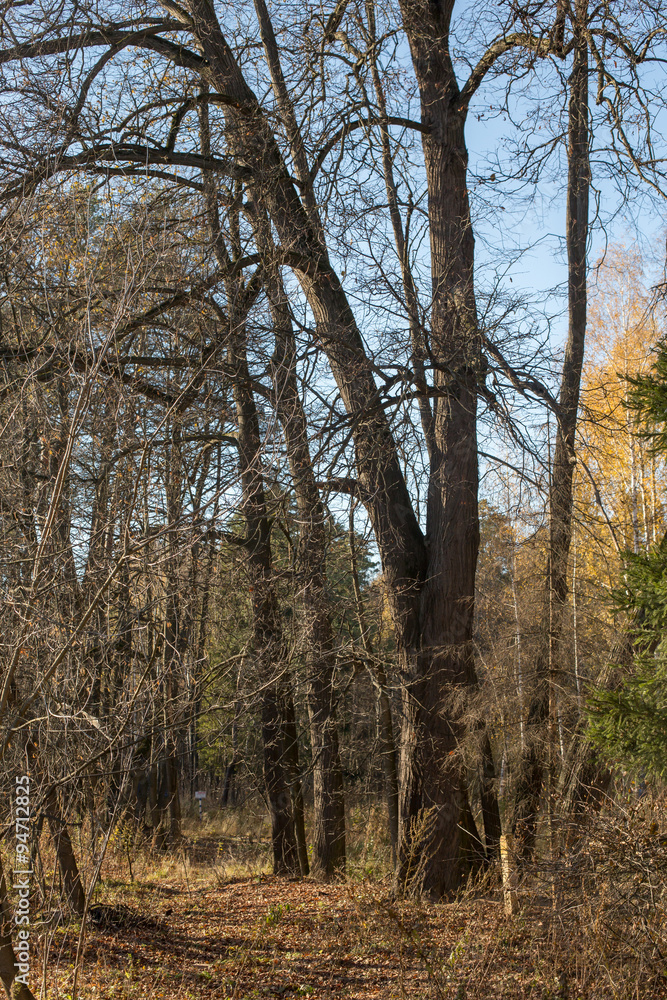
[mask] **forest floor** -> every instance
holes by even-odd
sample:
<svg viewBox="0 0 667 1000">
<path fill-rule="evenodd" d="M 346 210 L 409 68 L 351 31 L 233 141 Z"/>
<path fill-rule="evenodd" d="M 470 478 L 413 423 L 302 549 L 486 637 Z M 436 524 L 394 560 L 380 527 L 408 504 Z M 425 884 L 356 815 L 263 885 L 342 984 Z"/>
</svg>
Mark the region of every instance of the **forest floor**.
<svg viewBox="0 0 667 1000">
<path fill-rule="evenodd" d="M 76 1000 L 129 997 L 168 1000 L 246 1000 L 265 997 L 362 1000 L 403 998 L 473 1000 L 638 998 L 667 996 L 665 977 L 645 974 L 624 957 L 622 942 L 600 945 L 593 922 L 587 928 L 553 912 L 550 900 L 533 890 L 524 894 L 518 914 L 505 916 L 501 894 L 489 878 L 486 886 L 467 890 L 456 902 L 393 901 L 389 879 L 356 877 L 332 884 L 266 875 L 267 847 L 248 838 L 227 839 L 203 833 L 186 841 L 182 850 L 170 856 L 135 855 L 131 874 L 123 850 L 109 851 L 88 922 L 55 925 L 40 941 L 43 997 L 71 1000 L 77 963 Z M 39 980 L 35 966 L 33 992 Z"/>
</svg>

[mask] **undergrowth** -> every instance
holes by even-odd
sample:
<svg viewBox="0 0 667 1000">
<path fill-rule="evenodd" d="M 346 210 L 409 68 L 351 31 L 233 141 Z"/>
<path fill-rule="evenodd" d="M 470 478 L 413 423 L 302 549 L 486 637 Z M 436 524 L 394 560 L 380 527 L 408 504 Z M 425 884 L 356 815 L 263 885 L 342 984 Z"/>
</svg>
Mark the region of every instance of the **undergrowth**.
<svg viewBox="0 0 667 1000">
<path fill-rule="evenodd" d="M 184 822 L 184 841 L 170 852 L 153 852 L 147 839 L 133 838 L 128 856 L 127 830 L 112 840 L 91 900 L 96 910 L 83 929 L 78 997 L 164 999 L 214 997 L 224 1000 L 248 1000 L 265 996 L 415 1000 L 524 1000 L 643 1000 L 667 996 L 667 924 L 665 918 L 667 841 L 661 828 L 662 804 L 646 801 L 589 818 L 584 826 L 559 833 L 561 846 L 552 859 L 521 870 L 517 913 L 505 915 L 499 868 L 493 864 L 482 877 L 470 881 L 453 900 L 438 904 L 416 897 L 395 897 L 381 812 L 361 809 L 351 815 L 348 877 L 333 883 L 275 878 L 270 874 L 267 829 L 249 814 L 209 814 L 201 825 L 195 817 Z M 70 1000 L 75 957 L 82 924 L 57 908 L 59 886 L 50 845 L 45 835 L 40 842 L 40 875 L 33 898 L 33 990 L 44 997 Z"/>
</svg>

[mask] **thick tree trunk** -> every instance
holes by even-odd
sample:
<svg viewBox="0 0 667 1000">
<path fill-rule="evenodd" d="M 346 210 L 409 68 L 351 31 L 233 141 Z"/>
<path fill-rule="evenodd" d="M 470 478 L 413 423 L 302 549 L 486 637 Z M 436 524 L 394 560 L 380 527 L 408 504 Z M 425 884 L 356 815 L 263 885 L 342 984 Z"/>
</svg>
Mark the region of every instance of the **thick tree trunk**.
<svg viewBox="0 0 667 1000">
<path fill-rule="evenodd" d="M 529 707 L 526 748 L 521 761 L 512 826 L 515 839 L 524 858 L 530 857 L 534 849 L 540 800 L 544 790 L 545 760 L 549 758 L 548 785 L 554 780 L 549 720 L 554 717 L 557 679 L 564 666 L 561 644 L 564 611 L 568 594 L 567 570 L 572 532 L 573 482 L 575 463 L 575 440 L 586 328 L 587 294 L 587 245 L 589 229 L 589 194 L 590 180 L 588 102 L 588 47 L 585 34 L 587 8 L 585 0 L 576 5 L 575 44 L 570 86 L 568 139 L 568 179 L 566 233 L 568 258 L 568 296 L 569 322 L 559 401 L 559 417 L 550 491 L 550 533 L 542 630 L 544 641 L 538 651 L 535 667 L 535 686 Z"/>
<path fill-rule="evenodd" d="M 430 351 L 437 394 L 435 398 L 427 512 L 428 567 L 419 602 L 420 648 L 405 657 L 406 675 L 401 770 L 401 798 L 402 852 L 409 854 L 409 827 L 421 810 L 436 809 L 436 818 L 423 885 L 431 894 L 440 895 L 456 888 L 465 872 L 461 854 L 461 830 L 465 828 L 467 801 L 463 794 L 457 748 L 462 733 L 459 704 L 474 681 L 472 642 L 475 573 L 479 543 L 476 413 L 477 384 L 482 368 L 473 283 L 474 246 L 467 191 L 467 156 L 464 133 L 466 115 L 448 49 L 448 34 L 453 2 L 446 0 L 435 6 L 423 0 L 408 0 L 400 5 L 420 91 L 422 121 L 429 131 L 423 138 L 429 204 L 432 286 Z"/>
</svg>

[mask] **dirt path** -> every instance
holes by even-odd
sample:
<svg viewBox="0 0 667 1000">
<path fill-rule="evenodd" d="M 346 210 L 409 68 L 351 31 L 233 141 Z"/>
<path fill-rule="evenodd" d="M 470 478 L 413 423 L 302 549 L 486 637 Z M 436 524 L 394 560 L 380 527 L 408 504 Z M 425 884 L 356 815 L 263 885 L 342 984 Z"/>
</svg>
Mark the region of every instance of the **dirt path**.
<svg viewBox="0 0 667 1000">
<path fill-rule="evenodd" d="M 132 884 L 119 878 L 110 862 L 86 938 L 77 998 L 214 998 L 236 1000 L 267 997 L 362 1000 L 404 998 L 460 1000 L 600 998 L 621 995 L 585 966 L 585 956 L 575 941 L 563 941 L 553 948 L 554 927 L 537 912 L 507 921 L 498 898 L 472 899 L 459 904 L 437 905 L 392 902 L 387 886 L 368 883 L 328 884 L 255 875 L 231 876 L 218 868 L 206 845 L 200 845 L 191 860 L 137 872 Z M 79 927 L 57 928 L 49 944 L 49 996 L 69 1000 Z M 650 996 L 665 995 L 657 989 Z"/>
</svg>

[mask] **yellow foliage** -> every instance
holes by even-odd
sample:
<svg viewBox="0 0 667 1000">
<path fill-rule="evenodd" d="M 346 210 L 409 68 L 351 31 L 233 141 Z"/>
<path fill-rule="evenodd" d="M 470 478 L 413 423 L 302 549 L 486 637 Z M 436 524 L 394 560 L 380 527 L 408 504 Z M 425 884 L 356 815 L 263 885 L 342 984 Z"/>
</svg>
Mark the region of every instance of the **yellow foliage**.
<svg viewBox="0 0 667 1000">
<path fill-rule="evenodd" d="M 599 267 L 590 295 L 587 353 L 582 380 L 582 416 L 579 428 L 577 502 L 586 531 L 578 531 L 578 557 L 588 562 L 590 571 L 608 586 L 617 580 L 620 563 L 619 550 L 643 551 L 659 540 L 664 530 L 665 514 L 663 502 L 667 478 L 664 462 L 651 454 L 646 442 L 637 436 L 638 427 L 634 413 L 627 408 L 629 387 L 624 377 L 647 371 L 652 362 L 652 352 L 659 336 L 660 317 L 652 300 L 639 252 L 621 246 L 610 250 Z"/>
</svg>

